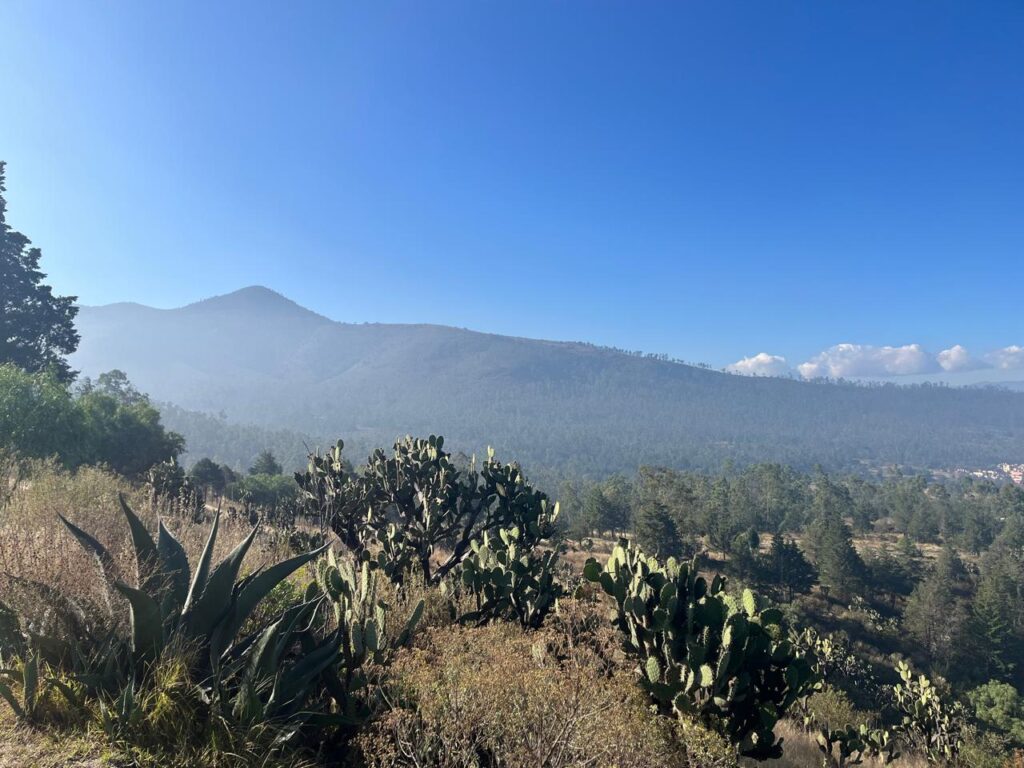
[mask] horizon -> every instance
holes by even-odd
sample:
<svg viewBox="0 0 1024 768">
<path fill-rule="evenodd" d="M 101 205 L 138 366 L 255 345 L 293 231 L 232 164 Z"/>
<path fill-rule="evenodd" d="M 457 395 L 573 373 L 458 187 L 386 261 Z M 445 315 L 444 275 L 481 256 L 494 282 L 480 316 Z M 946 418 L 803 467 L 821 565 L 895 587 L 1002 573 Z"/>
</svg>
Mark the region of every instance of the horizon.
<svg viewBox="0 0 1024 768">
<path fill-rule="evenodd" d="M 0 149 L 7 166 L 10 223 L 38 245 L 54 288 L 92 305 L 124 301 L 175 307 L 247 284 L 263 284 L 338 322 L 430 323 L 526 338 L 564 339 L 651 352 L 745 372 L 818 374 L 911 381 L 923 378 L 957 382 L 1024 379 L 1024 323 L 1007 282 L 1024 246 L 1021 71 L 1024 9 L 1012 3 L 837 7 L 660 5 L 643 8 L 528 5 L 518 14 L 458 3 L 427 9 L 411 4 L 392 8 L 307 6 L 301 14 L 251 10 L 246 36 L 234 34 L 238 7 L 92 9 L 44 2 L 0 8 L 9 43 L 0 54 L 0 81 L 22 107 L 0 123 Z"/>
<path fill-rule="evenodd" d="M 959 373 L 888 376 L 853 376 L 849 377 L 805 376 L 798 370 L 790 370 L 785 373 L 742 372 L 729 365 L 717 367 L 704 361 L 675 358 L 657 350 L 637 350 L 610 346 L 583 339 L 568 339 L 498 334 L 469 327 L 423 322 L 391 323 L 376 321 L 342 320 L 317 312 L 275 289 L 265 285 L 251 284 L 224 293 L 192 300 L 180 305 L 159 307 L 132 301 L 121 301 L 96 305 L 76 304 L 80 309 L 97 310 L 120 306 L 135 306 L 163 312 L 171 312 L 247 293 L 261 293 L 291 304 L 301 310 L 315 314 L 332 323 L 351 325 L 380 325 L 431 326 L 482 334 L 559 344 L 582 344 L 634 356 L 657 356 L 664 362 L 705 368 L 712 371 L 741 376 L 784 378 L 806 381 L 820 380 L 855 383 L 889 383 L 899 385 L 912 385 L 924 383 L 936 383 L 957 386 L 1024 384 L 1024 372 L 1017 372 L 1013 369 L 1001 371 L 984 368 Z"/>
</svg>

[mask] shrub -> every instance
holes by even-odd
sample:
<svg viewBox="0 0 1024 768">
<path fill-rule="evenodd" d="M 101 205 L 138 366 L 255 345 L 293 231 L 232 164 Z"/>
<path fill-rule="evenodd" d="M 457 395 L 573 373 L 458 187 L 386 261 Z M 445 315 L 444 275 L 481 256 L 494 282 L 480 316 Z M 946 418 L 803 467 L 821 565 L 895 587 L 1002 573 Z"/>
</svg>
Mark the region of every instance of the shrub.
<svg viewBox="0 0 1024 768">
<path fill-rule="evenodd" d="M 356 740 L 364 761 L 374 768 L 427 765 L 438 768 L 461 768 L 466 765 L 521 768 L 591 765 L 626 765 L 651 768 L 736 766 L 734 753 L 721 739 L 697 726 L 649 716 L 642 696 L 623 669 L 605 675 L 602 662 L 583 646 L 567 649 L 564 637 L 548 629 L 526 635 L 513 626 L 498 624 L 477 628 L 449 628 L 429 631 L 419 647 L 402 652 L 390 669 L 385 695 L 395 706 Z"/>
<path fill-rule="evenodd" d="M 985 727 L 1009 739 L 1012 744 L 1018 747 L 1024 747 L 1024 699 L 1012 685 L 997 681 L 991 681 L 970 691 L 967 695 L 976 719 Z"/>
</svg>

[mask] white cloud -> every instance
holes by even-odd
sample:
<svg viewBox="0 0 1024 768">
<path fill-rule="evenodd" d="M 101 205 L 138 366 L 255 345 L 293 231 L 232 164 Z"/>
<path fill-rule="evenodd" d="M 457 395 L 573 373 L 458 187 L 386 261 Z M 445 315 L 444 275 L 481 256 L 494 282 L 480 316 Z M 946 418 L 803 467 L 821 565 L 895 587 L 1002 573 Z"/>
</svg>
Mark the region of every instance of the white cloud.
<svg viewBox="0 0 1024 768">
<path fill-rule="evenodd" d="M 942 351 L 937 355 L 936 360 L 943 370 L 947 372 L 960 372 L 976 370 L 987 367 L 984 362 L 973 357 L 965 347 L 958 344 Z"/>
<path fill-rule="evenodd" d="M 997 368 L 1004 370 L 1010 370 L 1024 368 L 1024 347 L 1016 345 L 1012 345 L 991 352 L 985 356 L 987 361 Z"/>
<path fill-rule="evenodd" d="M 726 367 L 727 371 L 738 374 L 745 375 L 778 376 L 791 376 L 791 370 L 785 358 L 781 356 L 761 352 L 753 356 L 744 358 Z"/>
<path fill-rule="evenodd" d="M 917 343 L 897 347 L 864 345 L 846 343 L 833 346 L 798 366 L 799 374 L 808 379 L 824 377 L 839 378 L 907 375 L 927 373 L 939 370 L 939 364 Z"/>
</svg>

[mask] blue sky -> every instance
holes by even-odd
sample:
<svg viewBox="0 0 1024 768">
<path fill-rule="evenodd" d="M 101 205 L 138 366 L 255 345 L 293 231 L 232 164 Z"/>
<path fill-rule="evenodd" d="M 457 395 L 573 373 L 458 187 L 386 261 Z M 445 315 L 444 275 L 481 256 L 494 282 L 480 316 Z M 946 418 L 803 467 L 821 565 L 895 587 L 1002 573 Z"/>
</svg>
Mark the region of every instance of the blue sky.
<svg viewBox="0 0 1024 768">
<path fill-rule="evenodd" d="M 800 364 L 845 341 L 889 372 L 915 353 L 877 349 L 919 343 L 932 370 L 937 352 L 962 344 L 976 362 L 995 350 L 1024 344 L 1024 5 L 1019 2 L 637 2 L 94 3 L 11 0 L 0 4 L 0 158 L 8 162 L 9 221 L 40 245 L 54 286 L 90 304 L 129 300 L 170 307 L 251 284 L 265 284 L 330 317 L 346 321 L 434 322 L 524 336 L 586 340 L 722 365 L 762 352 Z M 1011 353 L 1007 376 L 1024 379 Z"/>
</svg>

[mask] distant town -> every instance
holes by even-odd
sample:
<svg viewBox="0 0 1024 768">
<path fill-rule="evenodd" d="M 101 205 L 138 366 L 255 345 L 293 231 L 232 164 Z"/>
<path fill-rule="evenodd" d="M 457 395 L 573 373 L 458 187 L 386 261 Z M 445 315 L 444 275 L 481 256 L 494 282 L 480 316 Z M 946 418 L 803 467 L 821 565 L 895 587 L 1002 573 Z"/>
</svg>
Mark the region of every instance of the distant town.
<svg viewBox="0 0 1024 768">
<path fill-rule="evenodd" d="M 999 482 L 1004 482 L 1008 480 L 1018 485 L 1024 485 L 1024 464 L 1017 464 L 1003 463 L 998 465 L 995 469 L 974 469 L 970 470 L 961 468 L 956 469 L 954 473 L 961 476 L 967 475 Z"/>
</svg>

